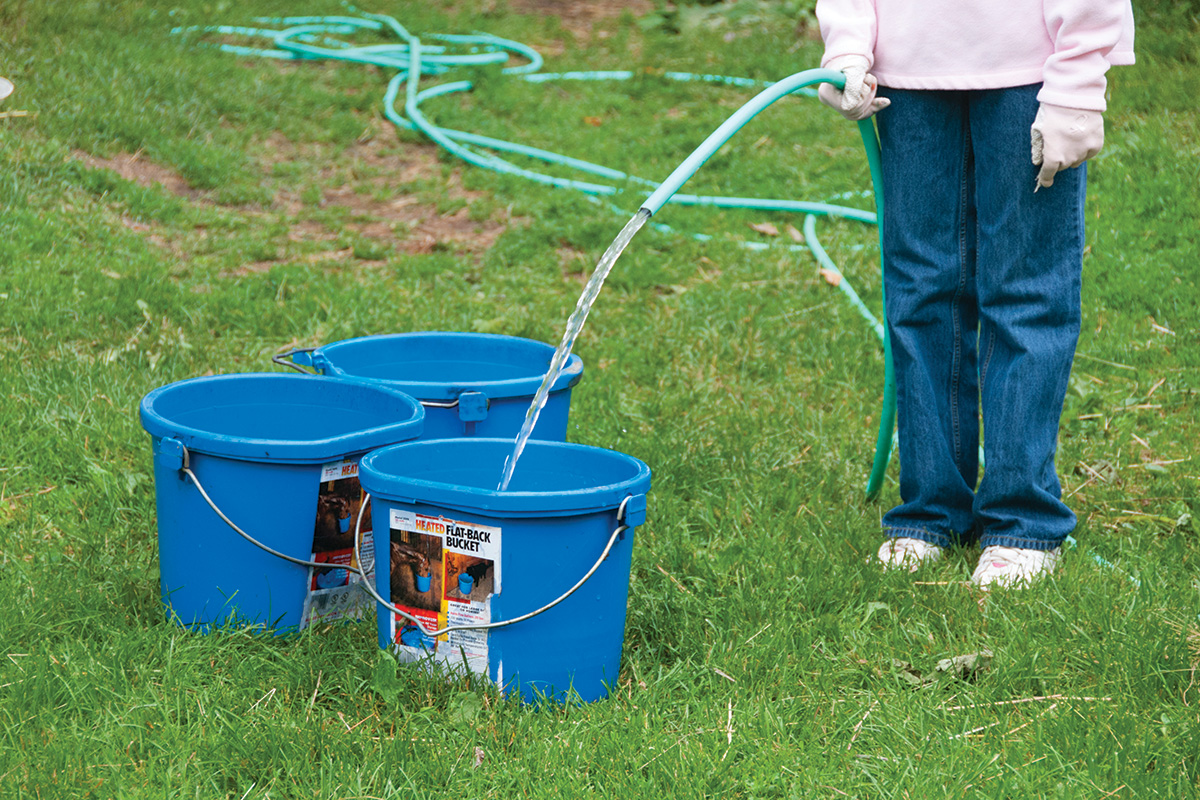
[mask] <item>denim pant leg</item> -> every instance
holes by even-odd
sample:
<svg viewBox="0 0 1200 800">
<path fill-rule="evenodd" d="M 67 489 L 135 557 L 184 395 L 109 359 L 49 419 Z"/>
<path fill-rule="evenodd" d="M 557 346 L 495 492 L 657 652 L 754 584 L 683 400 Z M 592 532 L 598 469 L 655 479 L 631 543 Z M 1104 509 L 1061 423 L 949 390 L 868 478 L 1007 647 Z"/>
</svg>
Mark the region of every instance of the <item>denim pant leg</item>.
<svg viewBox="0 0 1200 800">
<path fill-rule="evenodd" d="M 981 531 L 980 544 L 1046 550 L 1059 546 L 1075 525 L 1076 517 L 1063 502 L 1054 463 L 1060 419 L 1080 326 L 1080 294 L 1086 167 L 1065 170 L 1056 175 L 1053 186 L 1034 191 L 1037 168 L 1030 161 L 1029 130 L 1036 114 L 1038 85 L 971 93 L 969 115 L 976 170 L 976 199 L 979 223 L 976 283 L 980 317 L 979 340 L 985 468 L 975 499 L 974 514 Z"/>
<path fill-rule="evenodd" d="M 896 378 L 901 504 L 884 515 L 883 524 L 889 536 L 918 538 L 944 547 L 971 538 L 974 527 L 973 506 L 978 467 L 979 406 L 976 350 L 978 321 L 975 295 L 976 229 L 969 93 L 956 91 L 913 91 L 885 89 L 879 93 L 891 99 L 891 106 L 876 116 L 881 143 L 885 210 L 882 235 L 885 258 L 886 314 Z"/>
</svg>

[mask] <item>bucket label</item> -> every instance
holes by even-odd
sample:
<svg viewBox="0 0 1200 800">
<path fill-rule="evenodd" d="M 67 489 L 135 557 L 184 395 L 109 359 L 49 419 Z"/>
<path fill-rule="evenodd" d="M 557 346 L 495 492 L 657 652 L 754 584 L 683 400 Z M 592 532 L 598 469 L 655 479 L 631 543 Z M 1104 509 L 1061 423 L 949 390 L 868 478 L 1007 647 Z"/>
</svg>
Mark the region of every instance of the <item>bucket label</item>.
<svg viewBox="0 0 1200 800">
<path fill-rule="evenodd" d="M 353 546 L 356 519 L 363 504 L 364 494 L 358 478 L 358 460 L 348 460 L 322 465 L 315 518 L 311 561 L 330 564 L 328 568 L 309 567 L 308 588 L 303 607 L 300 627 L 345 619 L 359 619 L 373 611 L 371 597 L 357 585 L 362 579 L 344 567 L 355 565 Z M 363 512 L 361 554 L 373 579 L 374 553 L 370 506 Z"/>
<path fill-rule="evenodd" d="M 397 614 L 392 615 L 391 632 L 397 657 L 403 661 L 417 661 L 429 657 L 449 670 L 465 666 L 472 672 L 486 675 L 488 671 L 488 633 L 485 629 L 452 631 L 434 639 L 424 632 L 457 625 L 485 624 L 491 621 L 491 597 L 501 591 L 501 528 L 441 517 L 432 517 L 401 509 L 392 509 L 390 517 L 390 586 L 392 603 L 421 621 L 420 626 Z"/>
</svg>

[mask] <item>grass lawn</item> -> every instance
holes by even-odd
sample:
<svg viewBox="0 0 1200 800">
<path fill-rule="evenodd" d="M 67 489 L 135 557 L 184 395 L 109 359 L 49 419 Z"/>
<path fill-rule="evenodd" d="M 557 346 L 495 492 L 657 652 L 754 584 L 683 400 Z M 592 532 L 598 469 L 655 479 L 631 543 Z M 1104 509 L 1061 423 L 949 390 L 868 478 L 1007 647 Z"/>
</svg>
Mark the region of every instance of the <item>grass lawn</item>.
<svg viewBox="0 0 1200 800">
<path fill-rule="evenodd" d="M 1106 149 L 1091 163 L 1083 331 L 1062 427 L 1057 469 L 1080 522 L 1060 574 L 1032 590 L 980 596 L 965 585 L 977 553 L 963 551 L 911 578 L 871 567 L 880 516 L 897 498 L 895 462 L 878 504 L 863 499 L 882 393 L 883 357 L 873 332 L 785 233 L 798 215 L 668 207 L 656 218 L 676 231 L 643 230 L 617 265 L 576 347 L 587 368 L 574 397 L 569 439 L 637 455 L 655 471 L 648 521 L 637 533 L 621 679 L 605 702 L 535 711 L 465 681 L 448 683 L 379 655 L 373 624 L 341 625 L 274 640 L 235 631 L 191 635 L 166 620 L 160 603 L 151 453 L 136 407 L 151 388 L 196 375 L 269 369 L 272 353 L 373 333 L 435 329 L 505 333 L 556 342 L 586 275 L 625 217 L 575 194 L 464 165 L 382 118 L 385 69 L 233 56 L 168 33 L 174 25 L 251 25 L 254 15 L 347 13 L 336 1 L 12 2 L 0 3 L 0 71 L 18 86 L 0 116 L 0 795 L 25 798 L 718 797 L 1194 797 L 1200 794 L 1200 338 L 1199 334 L 1200 26 L 1187 9 L 1140 17 L 1138 65 L 1112 71 Z M 485 31 L 531 44 L 547 56 L 547 70 L 636 69 L 633 81 L 526 84 L 481 68 L 474 92 L 429 100 L 423 107 L 437 124 L 534 144 L 658 181 L 752 92 L 661 78 L 662 69 L 775 79 L 818 63 L 821 44 L 786 14 L 709 15 L 694 25 L 663 24 L 650 3 L 575 5 L 561 18 L 539 1 L 383 2 L 368 9 L 393 14 L 415 33 Z M 809 98 L 788 98 L 754 121 L 687 184 L 690 191 L 870 205 L 867 173 L 854 128 Z M 871 308 L 880 304 L 874 227 L 826 220 L 821 241 Z M 990 665 L 966 678 L 936 668 L 940 660 L 990 651 Z M 630 193 L 613 201 L 631 214 L 639 199 Z M 741 241 L 780 245 L 753 253 Z"/>
</svg>

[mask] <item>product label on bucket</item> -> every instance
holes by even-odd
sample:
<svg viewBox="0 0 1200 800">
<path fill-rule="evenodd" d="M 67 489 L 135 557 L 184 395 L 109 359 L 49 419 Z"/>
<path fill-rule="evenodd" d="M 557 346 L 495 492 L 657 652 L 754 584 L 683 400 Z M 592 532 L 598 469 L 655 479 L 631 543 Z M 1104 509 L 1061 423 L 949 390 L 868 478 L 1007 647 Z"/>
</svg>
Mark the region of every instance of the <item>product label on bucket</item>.
<svg viewBox="0 0 1200 800">
<path fill-rule="evenodd" d="M 369 595 L 357 585 L 362 579 L 345 567 L 355 566 L 353 545 L 356 523 L 364 494 L 358 479 L 358 461 L 348 460 L 322 465 L 315 519 L 311 561 L 330 565 L 326 568 L 309 567 L 308 589 L 303 608 L 301 627 L 344 619 L 358 619 L 374 610 Z M 374 565 L 374 553 L 370 505 L 363 511 L 361 556 L 365 564 Z M 373 573 L 373 567 L 369 566 L 368 573 Z"/>
<path fill-rule="evenodd" d="M 408 510 L 392 509 L 390 520 L 390 586 L 392 603 L 420 621 L 420 625 L 397 614 L 393 614 L 391 630 L 395 651 L 400 660 L 415 661 L 431 658 L 450 672 L 465 666 L 469 671 L 486 675 L 488 670 L 488 632 L 484 630 L 455 630 L 434 638 L 426 633 L 450 626 L 484 624 L 491 622 L 491 597 L 501 591 L 500 528 L 459 520 L 422 515 Z"/>
</svg>

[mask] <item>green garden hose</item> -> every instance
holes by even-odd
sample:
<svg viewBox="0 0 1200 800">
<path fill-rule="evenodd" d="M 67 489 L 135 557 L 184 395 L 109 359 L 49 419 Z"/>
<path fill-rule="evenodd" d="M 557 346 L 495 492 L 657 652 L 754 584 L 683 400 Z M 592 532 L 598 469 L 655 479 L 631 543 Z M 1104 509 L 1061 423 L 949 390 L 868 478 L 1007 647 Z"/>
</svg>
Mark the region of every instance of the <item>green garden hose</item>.
<svg viewBox="0 0 1200 800">
<path fill-rule="evenodd" d="M 596 200 L 621 194 L 630 185 L 643 187 L 647 196 L 640 208 L 653 215 L 667 204 L 798 212 L 806 214 L 804 233 L 807 248 L 824 268 L 842 277 L 815 236 L 815 216 L 833 216 L 875 225 L 882 211 L 879 145 L 872 122 L 859 122 L 874 191 L 877 213 L 836 204 L 793 200 L 678 194 L 679 189 L 715 151 L 767 106 L 792 93 L 815 94 L 811 86 L 825 81 L 841 87 L 845 78 L 840 72 L 818 69 L 801 72 L 774 83 L 737 77 L 676 72 L 661 73 L 667 80 L 704 82 L 762 89 L 758 94 L 734 113 L 661 183 L 590 162 L 522 144 L 436 126 L 419 108 L 427 100 L 472 89 L 471 81 L 459 80 L 419 89 L 420 77 L 441 75 L 458 68 L 504 63 L 513 55 L 526 59 L 526 63 L 504 68 L 501 73 L 532 83 L 563 81 L 630 80 L 633 71 L 579 71 L 543 74 L 541 54 L 523 44 L 484 33 L 426 35 L 449 46 L 425 44 L 390 16 L 363 13 L 357 16 L 258 18 L 255 23 L 282 27 L 199 26 L 173 29 L 172 34 L 210 34 L 265 39 L 273 46 L 263 48 L 221 43 L 213 46 L 234 54 L 294 60 L 332 60 L 397 70 L 384 96 L 384 115 L 399 128 L 418 131 L 463 161 L 482 168 L 551 186 L 576 190 Z M 878 497 L 891 454 L 895 421 L 895 382 L 886 323 L 878 321 L 843 277 L 837 285 L 869 324 L 882 343 L 885 359 L 884 397 L 872 469 L 867 483 L 867 499 Z M 496 153 L 510 154 L 567 168 L 597 180 L 565 178 L 518 166 Z M 393 33 L 400 41 L 392 44 L 354 45 L 338 37 L 364 31 Z M 403 116 L 396 110 L 396 101 L 404 88 Z M 762 249 L 762 243 L 746 243 L 751 248 Z M 709 236 L 694 233 L 696 239 L 707 240 Z"/>
</svg>

